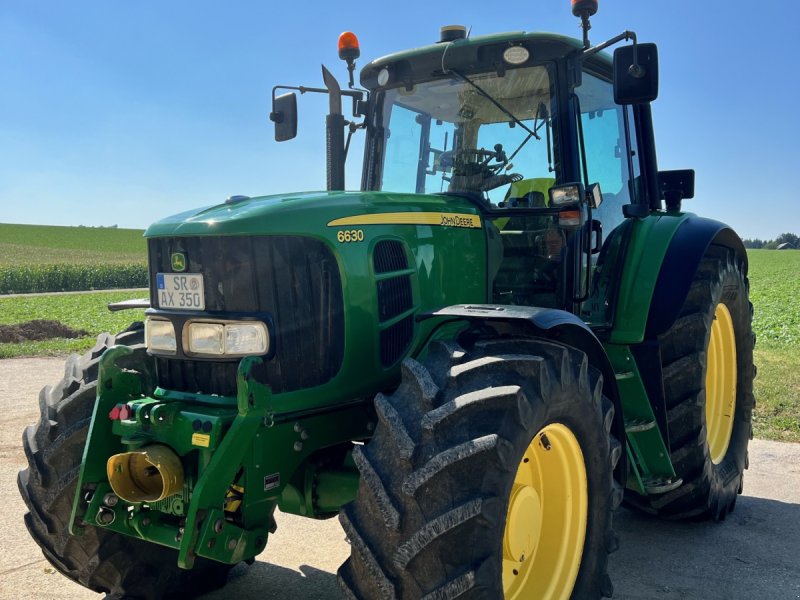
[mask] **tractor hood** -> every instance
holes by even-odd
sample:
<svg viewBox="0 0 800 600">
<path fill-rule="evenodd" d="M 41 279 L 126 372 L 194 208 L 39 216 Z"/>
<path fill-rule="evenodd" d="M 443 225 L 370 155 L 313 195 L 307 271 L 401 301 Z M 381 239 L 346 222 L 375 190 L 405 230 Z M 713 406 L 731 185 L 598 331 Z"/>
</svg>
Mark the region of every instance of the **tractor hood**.
<svg viewBox="0 0 800 600">
<path fill-rule="evenodd" d="M 320 235 L 327 227 L 340 225 L 334 221 L 366 215 L 385 214 L 396 223 L 422 224 L 423 219 L 415 219 L 411 213 L 429 213 L 478 215 L 477 207 L 466 199 L 450 196 L 409 194 L 385 192 L 331 192 L 319 191 L 239 199 L 214 206 L 188 211 L 166 218 L 151 225 L 145 232 L 145 237 L 210 235 Z M 470 222 L 479 223 L 479 218 Z"/>
</svg>

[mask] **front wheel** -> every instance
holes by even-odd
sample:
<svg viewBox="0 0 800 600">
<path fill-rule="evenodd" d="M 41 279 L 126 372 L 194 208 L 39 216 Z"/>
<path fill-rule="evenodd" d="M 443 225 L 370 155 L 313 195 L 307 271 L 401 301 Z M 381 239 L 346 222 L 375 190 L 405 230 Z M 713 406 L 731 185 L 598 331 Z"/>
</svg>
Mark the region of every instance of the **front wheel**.
<svg viewBox="0 0 800 600">
<path fill-rule="evenodd" d="M 614 409 L 602 393 L 602 380 L 582 352 L 543 340 L 489 340 L 466 351 L 455 344 L 436 343 L 424 365 L 412 360 L 404 361 L 402 383 L 395 393 L 375 398 L 379 421 L 373 440 L 353 453 L 362 477 L 356 500 L 342 510 L 341 520 L 352 546 L 351 556 L 339 570 L 339 582 L 347 597 L 365 600 L 390 598 L 409 599 L 501 598 L 518 600 L 538 598 L 600 598 L 613 592 L 607 573 L 607 553 L 617 547 L 610 519 L 623 494 L 612 476 L 622 448 L 610 433 Z"/>
</svg>

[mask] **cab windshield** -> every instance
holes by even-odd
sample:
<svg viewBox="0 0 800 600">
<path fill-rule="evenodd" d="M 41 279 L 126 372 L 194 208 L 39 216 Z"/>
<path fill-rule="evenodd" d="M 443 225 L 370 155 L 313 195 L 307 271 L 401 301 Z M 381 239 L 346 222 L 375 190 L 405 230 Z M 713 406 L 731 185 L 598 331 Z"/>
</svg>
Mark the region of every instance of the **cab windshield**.
<svg viewBox="0 0 800 600">
<path fill-rule="evenodd" d="M 546 65 L 509 70 L 502 74 L 492 73 L 464 76 L 453 73 L 451 77 L 387 90 L 383 95 L 379 120 L 382 125 L 382 165 L 378 165 L 377 182 L 383 191 L 422 193 L 459 192 L 479 195 L 496 206 L 514 206 L 543 207 L 548 190 L 555 182 L 557 166 L 552 141 L 551 115 L 555 107 L 550 70 Z"/>
</svg>

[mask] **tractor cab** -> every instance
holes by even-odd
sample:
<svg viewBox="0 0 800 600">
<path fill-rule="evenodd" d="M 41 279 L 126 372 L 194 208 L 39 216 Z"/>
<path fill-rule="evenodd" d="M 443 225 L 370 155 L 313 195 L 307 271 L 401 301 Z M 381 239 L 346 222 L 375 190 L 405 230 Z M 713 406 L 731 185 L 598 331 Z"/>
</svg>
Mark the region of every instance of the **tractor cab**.
<svg viewBox="0 0 800 600">
<path fill-rule="evenodd" d="M 639 201 L 633 182 L 640 172 L 635 137 L 630 135 L 631 109 L 615 105 L 610 77 L 600 68 L 584 73 L 580 85 L 569 75 L 580 49 L 574 41 L 551 35 L 518 33 L 446 42 L 417 51 L 415 57 L 378 59 L 362 70 L 362 83 L 373 90 L 374 110 L 367 122 L 368 147 L 363 185 L 365 189 L 465 196 L 473 199 L 487 218 L 492 262 L 491 301 L 498 304 L 528 305 L 575 310 L 588 295 L 587 271 L 596 260 L 603 230 L 610 232 L 623 221 L 622 205 Z"/>
<path fill-rule="evenodd" d="M 629 216 L 644 216 L 661 201 L 647 188 L 648 173 L 655 173 L 654 157 L 638 150 L 650 121 L 638 113 L 648 111 L 656 74 L 654 46 L 639 44 L 639 51 L 616 59 L 641 70 L 642 76 L 635 80 L 622 65 L 616 78 L 609 57 L 601 54 L 602 48 L 636 35 L 628 32 L 597 47 L 555 34 L 515 32 L 470 38 L 465 27 L 446 26 L 438 43 L 373 60 L 361 70 L 360 82 L 364 89 L 340 90 L 333 76 L 323 67 L 327 88 L 326 93 L 353 97 L 353 116 L 364 121 L 349 123 L 351 133 L 364 128 L 366 137 L 361 190 L 451 196 L 470 200 L 482 215 L 487 237 L 487 298 L 490 303 L 558 308 L 602 321 L 609 316 L 589 309 L 592 281 L 604 241 Z M 340 136 L 344 118 L 333 114 L 328 117 L 329 182 L 343 182 L 346 147 L 330 142 Z M 276 98 L 271 118 L 277 122 L 276 139 L 288 139 L 296 129 L 296 102 L 292 93 Z M 350 32 L 342 35 L 340 46 L 357 44 Z M 354 52 L 345 57 L 352 72 Z"/>
</svg>

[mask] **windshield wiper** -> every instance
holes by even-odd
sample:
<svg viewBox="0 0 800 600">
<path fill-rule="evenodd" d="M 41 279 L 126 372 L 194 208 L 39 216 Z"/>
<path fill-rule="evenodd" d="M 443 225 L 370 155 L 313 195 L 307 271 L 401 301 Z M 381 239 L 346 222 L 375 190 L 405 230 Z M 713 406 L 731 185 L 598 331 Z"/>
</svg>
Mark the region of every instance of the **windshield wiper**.
<svg viewBox="0 0 800 600">
<path fill-rule="evenodd" d="M 540 128 L 545 125 L 548 114 L 544 103 L 540 102 L 534 120 L 533 132 L 526 136 L 524 140 L 520 144 L 507 159 L 510 162 L 527 143 L 535 135 L 537 140 L 541 139 L 537 134 Z M 540 115 L 543 115 L 543 120 L 540 124 L 539 122 Z M 549 144 L 549 138 L 548 140 L 548 146 Z"/>
<path fill-rule="evenodd" d="M 488 100 L 507 116 L 512 119 L 512 121 L 538 140 L 541 139 L 537 132 L 528 127 L 507 109 L 488 93 L 470 79 L 458 71 L 452 68 L 448 70 L 477 90 L 479 94 Z"/>
</svg>

